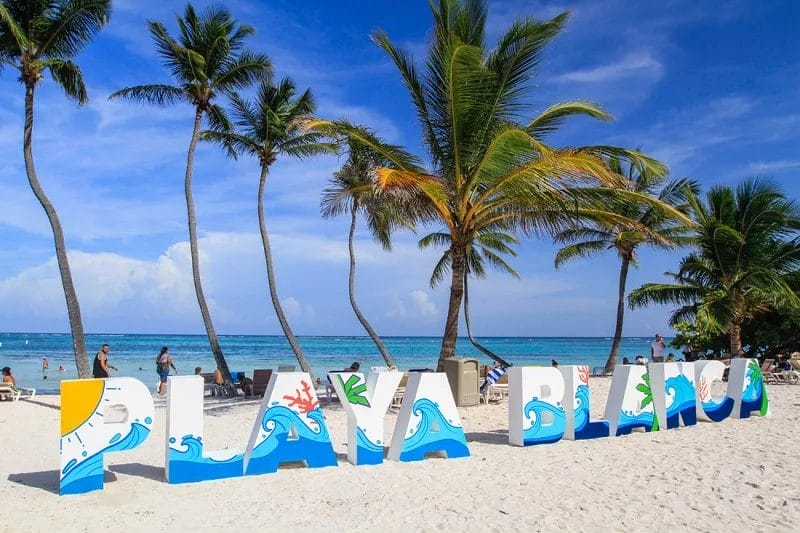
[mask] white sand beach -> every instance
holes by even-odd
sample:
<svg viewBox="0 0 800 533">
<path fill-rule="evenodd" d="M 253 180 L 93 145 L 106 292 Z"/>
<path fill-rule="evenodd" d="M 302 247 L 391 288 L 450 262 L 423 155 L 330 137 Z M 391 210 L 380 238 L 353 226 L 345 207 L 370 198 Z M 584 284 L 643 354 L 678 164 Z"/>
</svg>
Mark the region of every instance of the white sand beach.
<svg viewBox="0 0 800 533">
<path fill-rule="evenodd" d="M 323 405 L 340 466 L 320 469 L 284 468 L 276 474 L 171 486 L 164 482 L 164 405 L 158 402 L 153 434 L 139 449 L 107 456 L 105 489 L 84 495 L 58 497 L 59 396 L 38 396 L 32 401 L 0 402 L 0 531 L 125 531 L 256 530 L 465 531 L 548 531 L 571 530 L 594 531 L 797 531 L 800 523 L 800 477 L 797 466 L 796 436 L 800 426 L 800 386 L 770 386 L 772 416 L 756 417 L 648 434 L 520 448 L 507 445 L 507 403 L 459 409 L 473 455 L 468 459 L 431 459 L 416 463 L 385 463 L 379 466 L 354 467 L 345 460 L 346 419 L 339 404 Z M 259 406 L 253 402 L 206 410 L 205 441 L 210 448 L 244 448 Z M 593 416 L 601 416 L 611 380 L 592 379 Z M 386 440 L 390 438 L 397 414 L 386 416 Z"/>
</svg>

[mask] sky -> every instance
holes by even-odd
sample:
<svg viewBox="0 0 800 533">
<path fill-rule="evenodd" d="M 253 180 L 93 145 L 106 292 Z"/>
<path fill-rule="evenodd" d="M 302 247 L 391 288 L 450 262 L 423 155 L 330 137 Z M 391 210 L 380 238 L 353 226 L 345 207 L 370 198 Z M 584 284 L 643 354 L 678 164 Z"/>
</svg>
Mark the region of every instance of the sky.
<svg viewBox="0 0 800 533">
<path fill-rule="evenodd" d="M 536 72 L 528 99 L 530 116 L 557 101 L 581 98 L 599 103 L 616 117 L 612 124 L 577 118 L 548 139 L 555 146 L 610 144 L 640 149 L 666 162 L 673 177 L 692 177 L 706 186 L 734 185 L 751 176 L 774 178 L 792 198 L 800 193 L 800 36 L 794 26 L 800 18 L 800 2 L 669 0 L 655 3 L 617 0 L 566 2 L 490 0 L 488 34 L 490 44 L 518 17 L 550 18 L 568 10 L 572 16 L 566 29 L 548 48 Z M 66 99 L 49 78 L 37 90 L 33 151 L 40 180 L 61 218 L 87 333 L 204 333 L 192 285 L 182 181 L 194 112 L 187 104 L 165 109 L 107 100 L 110 93 L 129 85 L 171 81 L 155 53 L 144 21 L 163 21 L 172 32 L 183 3 L 146 0 L 114 0 L 110 23 L 78 57 L 91 98 L 85 107 Z M 322 118 L 345 118 L 372 128 L 382 137 L 424 155 L 420 133 L 409 98 L 393 65 L 368 36 L 383 28 L 394 42 L 422 59 L 432 24 L 428 1 L 340 0 L 336 2 L 239 0 L 225 3 L 235 17 L 257 28 L 249 46 L 272 57 L 277 77 L 291 76 L 300 88 L 311 87 Z M 294 331 L 302 335 L 363 335 L 347 299 L 347 217 L 324 221 L 319 214 L 320 191 L 344 160 L 330 156 L 301 161 L 279 160 L 270 174 L 265 200 L 280 298 Z M 203 282 L 218 334 L 280 334 L 269 300 L 256 211 L 258 172 L 256 160 L 230 161 L 217 147 L 200 143 L 196 154 L 194 180 Z M 614 330 L 619 260 L 612 252 L 553 269 L 556 246 L 547 238 L 523 240 L 512 263 L 522 279 L 495 272 L 470 284 L 473 327 L 477 336 L 611 336 Z M 68 332 L 68 321 L 47 218 L 27 185 L 22 156 L 23 90 L 13 70 L 4 69 L 0 79 L 0 331 Z M 419 250 L 416 243 L 424 231 L 396 233 L 392 253 L 382 251 L 362 224 L 356 233 L 357 297 L 363 312 L 382 335 L 442 335 L 449 287 L 430 288 L 428 279 L 441 250 Z M 663 273 L 676 268 L 682 252 L 641 250 L 640 267 L 629 274 L 628 288 L 664 279 Z M 647 336 L 667 332 L 668 306 L 626 312 L 624 335 Z"/>
</svg>

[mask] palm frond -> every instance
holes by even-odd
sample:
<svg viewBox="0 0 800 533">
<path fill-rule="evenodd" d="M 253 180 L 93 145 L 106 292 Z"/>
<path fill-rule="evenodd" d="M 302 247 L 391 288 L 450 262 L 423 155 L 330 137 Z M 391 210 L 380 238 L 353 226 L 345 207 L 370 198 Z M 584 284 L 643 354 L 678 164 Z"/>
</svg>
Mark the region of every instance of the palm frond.
<svg viewBox="0 0 800 533">
<path fill-rule="evenodd" d="M 67 96 L 77 101 L 82 105 L 88 102 L 88 95 L 80 68 L 73 62 L 69 60 L 53 59 L 49 59 L 42 63 L 50 72 L 54 80 L 64 91 Z"/>
<path fill-rule="evenodd" d="M 115 92 L 109 96 L 109 100 L 113 100 L 119 98 L 130 100 L 139 103 L 145 103 L 162 107 L 173 105 L 181 101 L 187 101 L 187 95 L 182 88 L 160 84 L 151 84 L 128 87 Z"/>
<path fill-rule="evenodd" d="M 613 117 L 597 104 L 591 102 L 580 100 L 561 102 L 553 105 L 544 110 L 527 125 L 526 129 L 531 136 L 540 139 L 558 129 L 565 120 L 570 117 L 582 115 L 587 116 L 608 122 L 612 121 Z"/>
</svg>

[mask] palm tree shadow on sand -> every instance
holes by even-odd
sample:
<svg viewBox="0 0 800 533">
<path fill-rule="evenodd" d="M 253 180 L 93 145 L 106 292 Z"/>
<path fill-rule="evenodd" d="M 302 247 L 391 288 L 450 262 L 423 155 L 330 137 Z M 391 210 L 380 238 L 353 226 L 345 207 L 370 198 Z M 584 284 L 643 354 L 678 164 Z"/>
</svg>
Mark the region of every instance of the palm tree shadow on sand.
<svg viewBox="0 0 800 533">
<path fill-rule="evenodd" d="M 127 475 L 146 478 L 154 481 L 165 482 L 165 477 L 164 468 L 138 463 L 127 463 L 108 466 L 108 470 L 104 470 L 104 483 L 112 483 L 117 481 L 117 474 Z M 55 494 L 59 493 L 59 470 L 42 471 L 13 474 L 8 475 L 8 481 L 29 487 L 40 489 Z"/>
</svg>

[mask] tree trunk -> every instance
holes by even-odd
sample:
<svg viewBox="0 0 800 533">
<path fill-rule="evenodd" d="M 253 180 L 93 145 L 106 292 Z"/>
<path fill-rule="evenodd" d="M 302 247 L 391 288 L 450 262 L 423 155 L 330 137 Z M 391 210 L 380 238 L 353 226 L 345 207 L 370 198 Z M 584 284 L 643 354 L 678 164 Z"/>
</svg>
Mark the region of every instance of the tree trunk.
<svg viewBox="0 0 800 533">
<path fill-rule="evenodd" d="M 464 304 L 465 322 L 468 338 L 474 347 L 504 368 L 508 368 L 512 365 L 477 342 L 474 338 L 472 334 L 469 306 L 469 300 L 468 283 L 469 279 L 468 275 L 464 275 L 464 293 L 463 298 Z"/>
<path fill-rule="evenodd" d="M 456 345 L 458 333 L 458 317 L 463 295 L 464 283 L 464 279 L 466 272 L 466 251 L 464 246 L 459 244 L 453 243 L 450 250 L 451 258 L 451 269 L 452 275 L 448 311 L 439 359 L 437 365 L 437 371 L 442 371 L 444 360 L 455 356 Z"/>
<path fill-rule="evenodd" d="M 187 209 L 191 259 L 193 278 L 196 295 L 212 352 L 217 366 L 221 371 L 225 384 L 231 387 L 232 382 L 231 375 L 216 334 L 202 287 L 200 271 L 197 236 L 197 226 L 192 189 L 193 164 L 194 154 L 200 130 L 203 111 L 197 107 L 192 136 L 188 151 L 185 178 L 185 194 Z"/>
<path fill-rule="evenodd" d="M 610 353 L 604 368 L 605 373 L 613 373 L 619 356 L 619 349 L 621 342 L 623 327 L 625 300 L 626 282 L 631 258 L 627 255 L 623 255 L 620 269 L 617 314 L 615 332 Z"/>
<path fill-rule="evenodd" d="M 43 190 L 36 174 L 32 152 L 32 139 L 35 83 L 26 83 L 25 106 L 24 142 L 24 159 L 26 171 L 30 186 L 35 196 L 42 206 L 47 216 L 52 229 L 58 265 L 67 308 L 76 365 L 79 378 L 91 378 L 92 374 L 89 364 L 80 308 L 72 278 L 62 228 L 56 211 Z"/>
<path fill-rule="evenodd" d="M 730 324 L 729 328 L 730 338 L 730 354 L 732 358 L 741 357 L 742 355 L 741 332 L 741 321 L 737 319 L 733 319 Z"/>
<path fill-rule="evenodd" d="M 383 342 L 361 312 L 356 302 L 355 295 L 355 267 L 354 236 L 357 220 L 358 203 L 354 203 L 351 214 L 351 223 L 348 240 L 349 248 L 350 267 L 349 272 L 349 296 L 351 305 L 358 320 L 370 336 L 380 352 L 387 366 L 391 368 L 395 366 L 391 357 Z"/>
<path fill-rule="evenodd" d="M 267 271 L 268 283 L 271 300 L 281 327 L 287 340 L 291 347 L 302 370 L 307 373 L 311 373 L 310 367 L 297 340 L 290 327 L 283 311 L 277 292 L 270 244 L 264 214 L 263 196 L 268 172 L 268 166 L 262 163 L 258 193 L 258 218 Z"/>
</svg>

